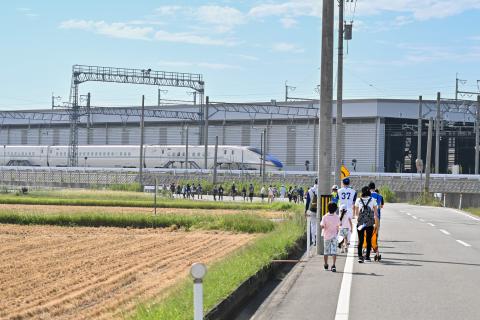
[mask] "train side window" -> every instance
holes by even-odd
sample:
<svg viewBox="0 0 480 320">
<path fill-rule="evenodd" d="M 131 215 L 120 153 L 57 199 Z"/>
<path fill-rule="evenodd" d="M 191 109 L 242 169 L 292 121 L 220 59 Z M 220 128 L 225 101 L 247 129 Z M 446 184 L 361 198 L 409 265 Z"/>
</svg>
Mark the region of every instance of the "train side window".
<svg viewBox="0 0 480 320">
<path fill-rule="evenodd" d="M 224 150 L 224 154 L 226 155 L 227 154 L 227 150 Z"/>
<path fill-rule="evenodd" d="M 185 152 L 184 153 L 183 151 L 182 156 L 185 156 Z"/>
</svg>

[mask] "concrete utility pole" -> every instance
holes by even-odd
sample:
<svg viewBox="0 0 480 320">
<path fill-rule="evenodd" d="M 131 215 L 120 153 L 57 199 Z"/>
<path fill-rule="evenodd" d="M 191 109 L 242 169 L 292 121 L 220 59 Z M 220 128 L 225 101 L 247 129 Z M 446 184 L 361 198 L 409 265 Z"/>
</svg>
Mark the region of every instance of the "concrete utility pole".
<svg viewBox="0 0 480 320">
<path fill-rule="evenodd" d="M 474 171 L 477 176 L 479 173 L 479 166 L 480 150 L 479 146 L 480 142 L 480 127 L 479 129 L 480 123 L 480 95 L 478 95 L 477 98 L 476 118 L 475 121 L 475 169 Z"/>
<path fill-rule="evenodd" d="M 430 172 L 431 170 L 432 141 L 433 137 L 432 138 L 433 132 L 433 120 L 431 117 L 429 120 L 428 130 L 427 145 L 426 161 L 425 168 L 425 183 L 424 190 L 425 194 L 428 194 L 429 192 Z"/>
<path fill-rule="evenodd" d="M 189 128 L 187 124 L 186 129 L 185 146 L 186 151 L 185 156 L 185 169 L 188 169 L 189 159 L 189 155 L 188 157 L 189 151 Z"/>
<path fill-rule="evenodd" d="M 440 103 L 441 96 L 440 92 L 437 92 L 437 105 L 435 125 L 435 140 L 436 138 L 435 145 L 435 173 L 438 174 L 439 172 L 439 158 L 440 152 L 439 154 L 440 148 L 440 124 L 441 120 Z"/>
<path fill-rule="evenodd" d="M 213 177 L 213 185 L 215 186 L 217 182 L 217 161 L 218 153 L 218 136 L 215 137 L 215 142 L 214 159 Z"/>
<path fill-rule="evenodd" d="M 262 184 L 266 183 L 265 182 L 266 170 L 266 164 L 267 146 L 267 129 L 266 127 L 263 131 L 263 147 L 262 166 Z"/>
<path fill-rule="evenodd" d="M 204 166 L 205 169 L 208 169 L 208 134 L 209 106 L 209 96 L 206 96 L 206 100 L 204 118 Z"/>
<path fill-rule="evenodd" d="M 343 54 L 344 20 L 344 0 L 339 0 L 338 34 L 338 51 L 337 74 L 337 81 L 336 124 L 336 144 L 335 142 L 336 157 L 335 176 L 334 181 L 338 181 L 338 185 L 341 185 L 341 167 L 343 160 L 343 117 L 342 113 L 343 109 Z"/>
<path fill-rule="evenodd" d="M 320 85 L 321 87 L 318 144 L 318 178 L 317 217 L 317 254 L 323 254 L 323 239 L 321 236 L 320 224 L 321 220 L 321 194 L 329 194 L 330 190 L 332 162 L 331 160 L 332 142 L 331 136 L 332 126 L 332 109 L 333 87 L 333 76 L 334 16 L 335 0 L 323 0 L 322 27 L 322 40 L 321 63 Z"/>
<path fill-rule="evenodd" d="M 144 111 L 145 97 L 146 96 L 142 95 L 142 106 L 141 110 L 140 131 L 140 142 L 139 169 L 139 182 L 141 187 L 143 188 L 143 161 L 144 163 L 143 155 L 144 135 Z"/>
<path fill-rule="evenodd" d="M 422 96 L 419 96 L 419 112 L 418 116 L 417 135 L 417 159 L 422 159 L 422 120 L 423 116 L 422 111 Z"/>
</svg>

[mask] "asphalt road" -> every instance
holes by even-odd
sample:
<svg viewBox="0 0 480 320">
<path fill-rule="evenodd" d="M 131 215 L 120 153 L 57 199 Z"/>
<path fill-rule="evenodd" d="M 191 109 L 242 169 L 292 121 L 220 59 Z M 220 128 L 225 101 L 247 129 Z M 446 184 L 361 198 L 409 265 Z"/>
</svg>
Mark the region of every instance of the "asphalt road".
<svg viewBox="0 0 480 320">
<path fill-rule="evenodd" d="M 358 264 L 356 257 L 353 263 L 353 270 L 350 274 L 352 279 L 347 291 L 340 289 L 344 276 L 345 255 L 340 256 L 337 265 L 338 273 L 323 271 L 321 257 L 315 257 L 308 262 L 295 268 L 289 284 L 278 287 L 255 315 L 254 319 L 400 319 L 480 319 L 480 305 L 478 295 L 480 291 L 480 219 L 468 216 L 451 209 L 411 206 L 404 204 L 388 204 L 383 212 L 380 239 L 381 262 Z M 348 302 L 348 295 L 350 299 L 347 309 L 350 313 L 345 317 L 335 316 L 339 302 Z"/>
</svg>

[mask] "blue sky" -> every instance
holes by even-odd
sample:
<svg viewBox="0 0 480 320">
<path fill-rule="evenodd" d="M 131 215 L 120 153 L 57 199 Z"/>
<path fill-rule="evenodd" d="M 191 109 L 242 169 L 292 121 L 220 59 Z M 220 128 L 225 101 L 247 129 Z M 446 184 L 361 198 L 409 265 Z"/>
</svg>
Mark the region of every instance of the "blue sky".
<svg viewBox="0 0 480 320">
<path fill-rule="evenodd" d="M 2 50 L 1 60 L 0 109 L 5 110 L 39 108 L 49 108 L 52 92 L 67 101 L 73 64 L 95 65 L 199 73 L 204 75 L 206 90 L 212 101 L 264 101 L 283 99 L 285 81 L 297 88 L 290 94 L 295 97 L 316 98 L 315 88 L 319 81 L 321 17 L 321 1 L 314 0 L 160 1 L 137 0 L 133 1 L 35 1 L 2 1 L 0 15 Z M 357 4 L 347 3 L 346 8 L 346 19 L 354 23 L 354 39 L 349 42 L 345 63 L 344 98 L 417 98 L 419 94 L 432 99 L 439 90 L 445 96 L 453 98 L 457 71 L 460 78 L 468 81 L 460 86 L 463 91 L 480 91 L 476 82 L 480 79 L 480 0 L 358 0 Z M 82 94 L 91 91 L 93 105 L 124 105 L 139 104 L 142 93 L 146 95 L 148 105 L 156 104 L 157 88 L 152 87 L 97 83 L 87 83 L 79 87 Z M 192 98 L 185 89 L 165 88 L 164 98 L 188 100 Z"/>
</svg>

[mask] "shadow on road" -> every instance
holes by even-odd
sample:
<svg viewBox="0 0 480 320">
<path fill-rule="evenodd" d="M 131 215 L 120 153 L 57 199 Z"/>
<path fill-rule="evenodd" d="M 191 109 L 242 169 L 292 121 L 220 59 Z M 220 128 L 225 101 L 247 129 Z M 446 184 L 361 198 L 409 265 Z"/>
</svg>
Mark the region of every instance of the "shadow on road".
<svg viewBox="0 0 480 320">
<path fill-rule="evenodd" d="M 456 262 L 448 261 L 428 260 L 407 259 L 395 258 L 389 258 L 386 260 L 382 259 L 382 263 L 386 264 L 390 263 L 393 264 L 402 265 L 399 263 L 402 261 L 415 262 L 433 263 L 444 264 L 462 265 L 480 267 L 480 264 L 470 263 Z M 420 266 L 422 265 L 417 265 L 413 264 L 413 266 Z M 400 262 L 396 263 L 393 261 L 400 261 Z"/>
</svg>

